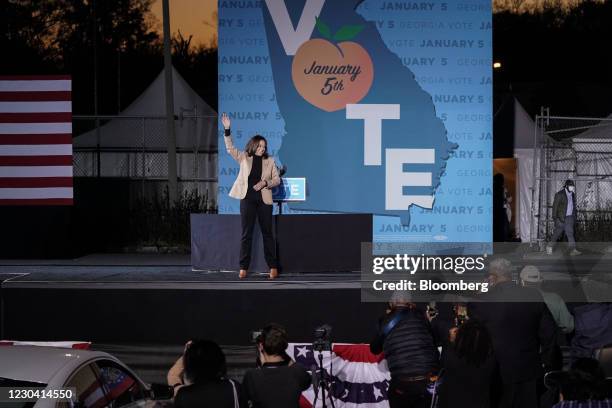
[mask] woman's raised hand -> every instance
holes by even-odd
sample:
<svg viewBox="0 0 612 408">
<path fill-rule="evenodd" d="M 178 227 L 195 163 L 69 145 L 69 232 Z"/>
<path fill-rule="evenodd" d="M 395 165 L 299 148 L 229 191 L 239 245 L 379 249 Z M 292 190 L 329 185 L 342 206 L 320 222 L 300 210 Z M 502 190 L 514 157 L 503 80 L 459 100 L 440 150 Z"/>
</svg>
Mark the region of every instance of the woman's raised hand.
<svg viewBox="0 0 612 408">
<path fill-rule="evenodd" d="M 229 117 L 226 113 L 222 113 L 222 117 L 221 118 L 224 129 L 226 129 L 226 130 L 230 128 L 231 122 Z"/>
</svg>

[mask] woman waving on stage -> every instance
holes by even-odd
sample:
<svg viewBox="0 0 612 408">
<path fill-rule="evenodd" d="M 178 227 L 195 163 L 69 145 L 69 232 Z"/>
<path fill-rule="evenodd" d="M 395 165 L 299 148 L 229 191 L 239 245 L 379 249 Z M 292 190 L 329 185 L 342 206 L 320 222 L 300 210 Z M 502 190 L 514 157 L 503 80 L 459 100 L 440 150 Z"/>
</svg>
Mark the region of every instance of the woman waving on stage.
<svg viewBox="0 0 612 408">
<path fill-rule="evenodd" d="M 239 174 L 230 191 L 229 196 L 240 200 L 240 210 L 242 230 L 240 256 L 240 279 L 245 278 L 249 267 L 254 224 L 257 217 L 262 232 L 264 248 L 264 256 L 270 270 L 270 279 L 275 279 L 278 275 L 278 267 L 276 253 L 276 246 L 272 228 L 272 188 L 280 184 L 280 178 L 273 158 L 267 154 L 267 140 L 262 136 L 256 135 L 251 138 L 242 152 L 233 145 L 230 128 L 231 122 L 227 114 L 223 113 L 221 118 L 225 133 L 224 139 L 227 152 L 240 164 Z"/>
</svg>

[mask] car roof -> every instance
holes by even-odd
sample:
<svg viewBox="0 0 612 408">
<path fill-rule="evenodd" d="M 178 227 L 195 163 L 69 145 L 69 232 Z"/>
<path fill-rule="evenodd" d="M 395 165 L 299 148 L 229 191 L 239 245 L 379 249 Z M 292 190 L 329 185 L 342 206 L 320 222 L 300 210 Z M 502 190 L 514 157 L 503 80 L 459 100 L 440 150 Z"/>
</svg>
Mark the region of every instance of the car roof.
<svg viewBox="0 0 612 408">
<path fill-rule="evenodd" d="M 84 362 L 93 359 L 103 358 L 115 360 L 112 356 L 103 352 L 65 348 L 34 346 L 0 346 L 0 377 L 19 380 L 43 383 L 47 384 L 52 379 L 55 374 L 64 369 L 70 370 L 76 368 Z"/>
</svg>

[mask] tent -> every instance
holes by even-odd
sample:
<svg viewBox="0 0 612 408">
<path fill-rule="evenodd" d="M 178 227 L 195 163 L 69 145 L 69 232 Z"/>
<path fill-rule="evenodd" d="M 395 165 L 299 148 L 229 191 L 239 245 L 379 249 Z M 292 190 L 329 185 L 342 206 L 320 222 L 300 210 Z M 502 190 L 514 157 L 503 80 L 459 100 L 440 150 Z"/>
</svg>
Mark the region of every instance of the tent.
<svg viewBox="0 0 612 408">
<path fill-rule="evenodd" d="M 100 140 L 100 177 L 119 177 L 162 180 L 167 179 L 167 139 L 166 132 L 164 71 L 162 71 L 144 92 L 119 115 L 101 121 L 103 125 L 78 135 L 73 139 L 75 176 L 97 176 L 97 145 Z M 173 66 L 172 70 L 173 78 L 178 175 L 181 180 L 199 181 L 207 179 L 209 183 L 216 177 L 217 167 L 217 114 L 187 83 Z M 89 122 L 83 124 L 82 119 L 74 118 L 75 128 L 86 124 L 91 129 L 92 118 L 85 119 Z"/>
<path fill-rule="evenodd" d="M 532 206 L 533 200 L 537 200 L 537 191 L 533 191 L 534 183 L 534 160 L 536 160 L 536 177 L 539 172 L 539 160 L 534 157 L 535 123 L 517 99 L 513 97 L 514 103 L 514 156 L 517 160 L 517 205 L 518 213 L 514 219 L 516 228 L 522 242 L 531 242 L 531 224 L 535 225 L 535 219 L 532 221 Z"/>
<path fill-rule="evenodd" d="M 537 192 L 532 192 L 534 184 L 534 147 L 535 123 L 517 99 L 511 95 L 506 98 L 495 115 L 494 127 L 495 147 L 495 157 L 514 157 L 516 161 L 516 196 L 512 198 L 516 202 L 515 212 L 512 216 L 512 222 L 522 242 L 529 242 L 531 238 L 531 221 L 532 213 L 531 206 Z M 536 162 L 536 171 L 540 170 Z"/>
</svg>

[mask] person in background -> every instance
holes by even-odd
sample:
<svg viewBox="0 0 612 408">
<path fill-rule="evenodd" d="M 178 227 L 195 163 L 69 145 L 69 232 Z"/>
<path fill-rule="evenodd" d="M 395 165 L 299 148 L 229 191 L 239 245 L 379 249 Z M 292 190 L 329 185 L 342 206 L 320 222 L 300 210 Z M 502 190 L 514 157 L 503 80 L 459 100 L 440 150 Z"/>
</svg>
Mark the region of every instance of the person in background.
<svg viewBox="0 0 612 408">
<path fill-rule="evenodd" d="M 575 332 L 571 342 L 571 354 L 573 360 L 582 357 L 592 358 L 596 350 L 606 346 L 612 345 L 612 303 L 588 303 L 573 308 L 575 319 Z"/>
<path fill-rule="evenodd" d="M 545 382 L 547 386 L 559 390 L 559 402 L 552 407 L 555 408 L 612 408 L 612 388 L 609 382 L 607 382 L 602 368 L 596 360 L 588 358 L 580 358 L 574 362 L 568 372 L 553 372 L 547 375 Z"/>
<path fill-rule="evenodd" d="M 539 399 L 538 386 L 545 372 L 555 368 L 556 335 L 557 327 L 540 294 L 534 289 L 520 287 L 512 281 L 512 264 L 507 259 L 497 258 L 489 263 L 489 282 L 491 286 L 489 291 L 481 295 L 480 301 L 469 304 L 468 308 L 470 318 L 479 321 L 487 328 L 492 340 L 494 354 L 498 363 L 502 385 L 500 407 L 509 408 L 537 407 Z"/>
<path fill-rule="evenodd" d="M 240 384 L 226 378 L 226 362 L 224 353 L 216 343 L 208 340 L 195 340 L 187 343 L 183 354 L 168 372 L 168 383 L 175 388 L 174 407 L 179 408 L 214 407 L 219 408 L 247 408 L 247 402 Z"/>
<path fill-rule="evenodd" d="M 492 407 L 492 388 L 496 372 L 496 364 L 493 354 L 491 339 L 486 328 L 480 323 L 468 320 L 464 323 L 460 324 L 449 345 L 444 349 L 442 361 L 443 371 L 441 384 L 439 388 L 438 408 L 452 407 L 463 408 L 487 408 Z"/>
<path fill-rule="evenodd" d="M 564 300 L 556 293 L 543 291 L 541 287 L 543 280 L 539 270 L 536 266 L 528 265 L 521 270 L 520 277 L 522 286 L 538 290 L 542 296 L 544 301 L 557 325 L 564 334 L 568 334 L 574 331 L 574 316 L 570 313 Z"/>
<path fill-rule="evenodd" d="M 407 291 L 395 291 L 392 297 L 386 315 L 380 320 L 376 336 L 370 344 L 370 349 L 373 354 L 384 352 L 391 376 L 391 380 L 388 391 L 389 404 L 391 408 L 406 407 L 429 407 L 432 398 L 427 389 L 433 379 L 439 372 L 439 355 L 429 323 L 424 312 L 417 309 L 416 304 L 412 302 Z"/>
<path fill-rule="evenodd" d="M 288 336 L 286 330 L 278 324 L 268 324 L 263 330 L 257 341 L 258 359 L 261 364 L 260 368 L 248 370 L 243 378 L 243 386 L 251 408 L 298 408 L 301 393 L 311 385 L 311 376 L 305 368 L 287 359 Z"/>
<path fill-rule="evenodd" d="M 573 180 L 567 179 L 564 185 L 564 188 L 555 194 L 552 211 L 552 216 L 554 221 L 555 229 L 550 242 L 546 250 L 550 256 L 553 252 L 553 244 L 560 239 L 564 232 L 567 237 L 568 243 L 571 250 L 570 253 L 571 256 L 576 256 L 582 253 L 576 249 L 575 237 L 576 207 L 575 185 Z"/>
<path fill-rule="evenodd" d="M 502 173 L 496 173 L 493 178 L 493 236 L 494 242 L 504 242 L 509 240 L 510 236 L 510 225 L 507 214 L 506 209 L 504 177 Z"/>
</svg>

